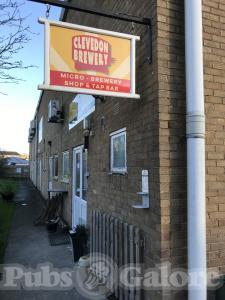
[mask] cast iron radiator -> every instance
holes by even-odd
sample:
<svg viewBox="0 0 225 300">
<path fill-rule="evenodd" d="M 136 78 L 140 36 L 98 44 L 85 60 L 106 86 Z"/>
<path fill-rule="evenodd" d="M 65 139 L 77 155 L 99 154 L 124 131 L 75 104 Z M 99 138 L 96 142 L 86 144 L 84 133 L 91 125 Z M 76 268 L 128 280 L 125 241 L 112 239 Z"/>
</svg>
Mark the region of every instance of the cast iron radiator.
<svg viewBox="0 0 225 300">
<path fill-rule="evenodd" d="M 98 253 L 103 256 L 105 255 L 113 260 L 117 265 L 118 269 L 123 266 L 129 264 L 141 264 L 143 261 L 143 256 L 142 252 L 144 244 L 144 240 L 142 236 L 141 230 L 136 226 L 125 223 L 119 219 L 105 213 L 103 213 L 98 210 L 92 210 L 91 215 L 91 227 L 90 229 L 91 233 L 90 244 L 91 260 L 92 258 L 92 253 Z M 112 289 L 114 289 L 114 295 L 116 299 L 123 300 L 141 300 L 141 289 L 126 289 L 116 284 L 116 287 Z M 99 272 L 95 270 L 95 272 Z"/>
</svg>

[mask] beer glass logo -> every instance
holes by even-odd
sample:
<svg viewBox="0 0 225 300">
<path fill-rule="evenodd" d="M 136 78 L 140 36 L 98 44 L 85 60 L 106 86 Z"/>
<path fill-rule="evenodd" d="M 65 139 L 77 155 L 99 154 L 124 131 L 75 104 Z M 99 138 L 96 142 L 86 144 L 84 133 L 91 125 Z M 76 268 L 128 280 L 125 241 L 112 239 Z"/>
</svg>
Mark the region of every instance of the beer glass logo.
<svg viewBox="0 0 225 300">
<path fill-rule="evenodd" d="M 75 276 L 74 281 L 78 292 L 85 297 L 89 299 L 94 299 L 99 300 L 104 299 L 109 296 L 113 293 L 118 283 L 118 267 L 111 258 L 107 256 L 100 253 L 95 253 L 91 255 L 90 262 L 90 266 L 87 268 L 77 268 L 74 274 Z"/>
</svg>

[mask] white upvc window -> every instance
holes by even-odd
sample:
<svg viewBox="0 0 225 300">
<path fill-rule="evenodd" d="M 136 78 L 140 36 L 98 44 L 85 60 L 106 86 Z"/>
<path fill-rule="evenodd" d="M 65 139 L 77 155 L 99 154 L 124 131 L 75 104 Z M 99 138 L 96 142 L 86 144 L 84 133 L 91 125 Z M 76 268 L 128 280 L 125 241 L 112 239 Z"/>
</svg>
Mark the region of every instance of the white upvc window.
<svg viewBox="0 0 225 300">
<path fill-rule="evenodd" d="M 112 173 L 126 173 L 127 171 L 127 166 L 126 139 L 126 128 L 124 128 L 110 134 L 110 169 Z"/>
<path fill-rule="evenodd" d="M 42 141 L 43 135 L 43 117 L 41 117 L 41 118 L 38 125 L 38 142 L 40 143 Z"/>
<path fill-rule="evenodd" d="M 62 180 L 65 182 L 69 182 L 69 151 L 65 151 L 64 153 L 63 151 L 62 162 Z"/>
<path fill-rule="evenodd" d="M 53 171 L 54 179 L 58 179 L 58 155 L 54 155 L 54 166 Z"/>
<path fill-rule="evenodd" d="M 54 176 L 52 175 L 54 175 L 53 173 L 54 167 L 54 163 L 53 165 L 54 161 L 53 157 L 49 157 L 49 182 L 51 182 Z"/>
</svg>

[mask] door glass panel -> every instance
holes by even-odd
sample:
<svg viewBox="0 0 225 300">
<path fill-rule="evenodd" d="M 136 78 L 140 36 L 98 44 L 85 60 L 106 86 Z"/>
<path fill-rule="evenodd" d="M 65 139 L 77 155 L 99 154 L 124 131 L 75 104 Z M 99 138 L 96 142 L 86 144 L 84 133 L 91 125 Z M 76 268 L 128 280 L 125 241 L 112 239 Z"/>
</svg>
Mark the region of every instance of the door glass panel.
<svg viewBox="0 0 225 300">
<path fill-rule="evenodd" d="M 41 191 L 42 177 L 42 163 L 40 158 L 39 165 L 39 185 Z"/>
<path fill-rule="evenodd" d="M 58 155 L 55 155 L 54 158 L 54 177 L 57 178 L 58 176 Z"/>
<path fill-rule="evenodd" d="M 51 182 L 53 178 L 53 158 L 49 158 L 49 181 Z"/>
<path fill-rule="evenodd" d="M 82 182 L 83 186 L 82 187 L 82 199 L 85 200 L 86 200 L 87 196 L 87 151 L 84 151 L 83 154 L 83 163 L 82 178 L 83 179 Z"/>
<path fill-rule="evenodd" d="M 80 197 L 80 153 L 76 153 L 75 164 L 76 162 L 76 176 L 75 191 L 76 196 Z"/>
</svg>

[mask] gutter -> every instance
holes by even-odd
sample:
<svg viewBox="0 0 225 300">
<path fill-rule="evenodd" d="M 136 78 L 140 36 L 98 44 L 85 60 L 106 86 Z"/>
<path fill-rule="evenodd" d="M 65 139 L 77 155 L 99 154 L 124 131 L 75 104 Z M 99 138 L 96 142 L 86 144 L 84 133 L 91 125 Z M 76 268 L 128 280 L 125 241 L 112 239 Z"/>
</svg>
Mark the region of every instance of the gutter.
<svg viewBox="0 0 225 300">
<path fill-rule="evenodd" d="M 200 279 L 198 284 L 194 288 L 189 280 L 188 295 L 189 300 L 207 300 L 207 269 L 206 246 L 206 215 L 205 192 L 205 125 L 204 102 L 203 56 L 202 21 L 202 0 L 185 0 L 185 41 L 186 63 L 186 89 L 187 109 L 186 126 L 187 148 L 187 189 L 188 211 L 188 270 L 189 278 L 194 279 L 196 270 Z"/>
</svg>

